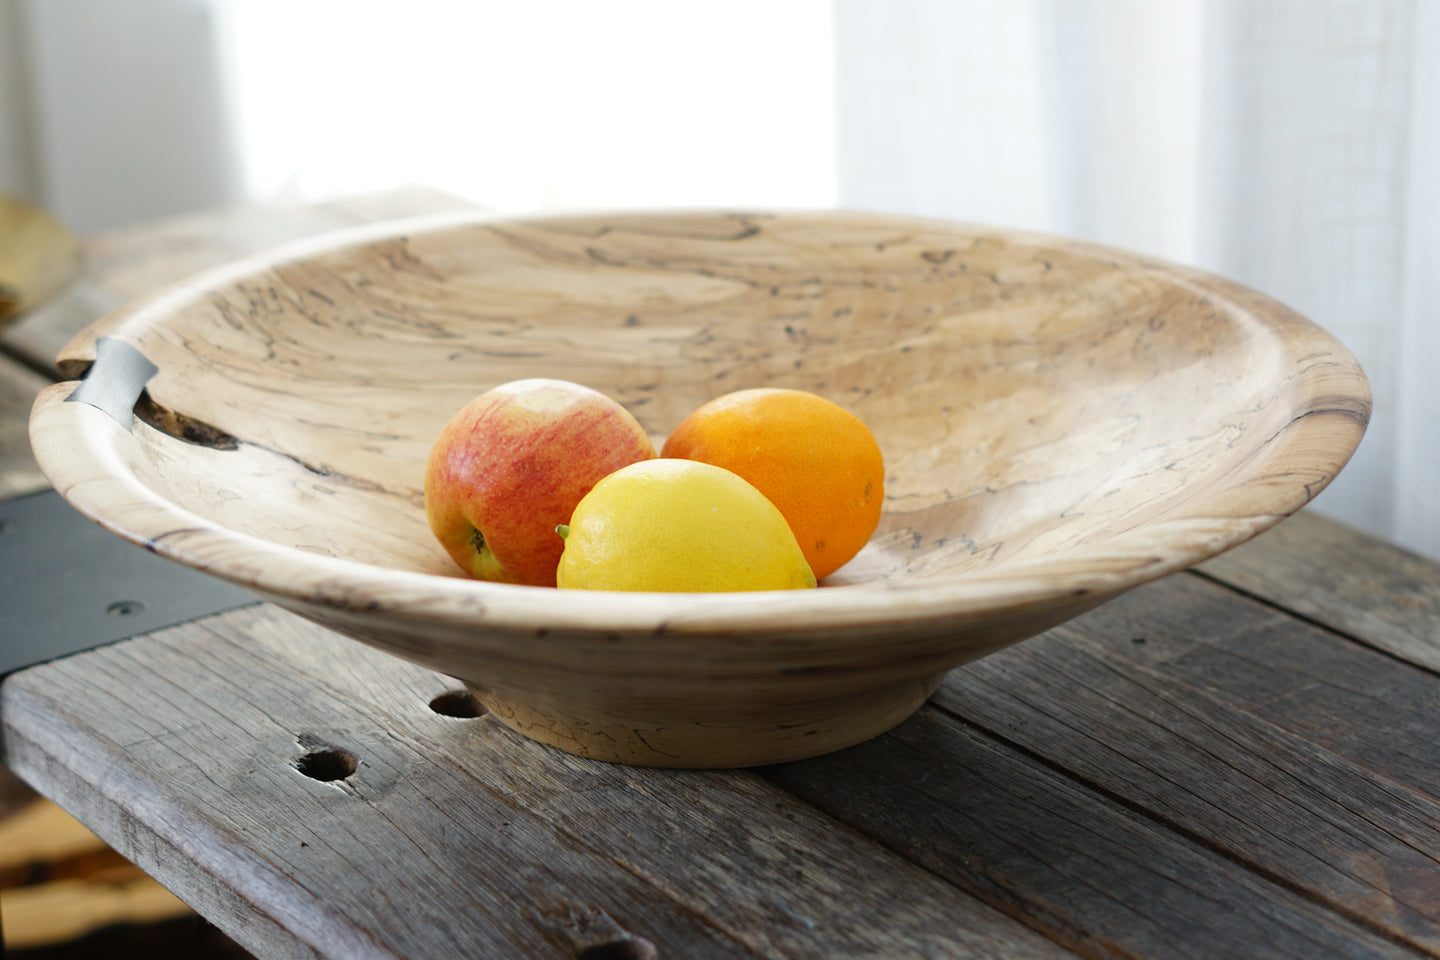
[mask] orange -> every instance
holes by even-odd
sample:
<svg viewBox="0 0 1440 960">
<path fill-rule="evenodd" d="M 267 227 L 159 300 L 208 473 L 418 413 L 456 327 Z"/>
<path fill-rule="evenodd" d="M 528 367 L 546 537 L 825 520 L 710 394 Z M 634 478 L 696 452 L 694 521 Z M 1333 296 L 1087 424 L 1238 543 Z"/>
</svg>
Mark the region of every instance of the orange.
<svg viewBox="0 0 1440 960">
<path fill-rule="evenodd" d="M 881 451 L 873 435 L 859 418 L 833 402 L 810 392 L 791 389 L 762 388 L 737 391 L 710 401 L 687 416 L 665 442 L 661 457 L 697 460 L 722 467 L 744 478 L 771 500 L 789 524 L 816 578 L 823 578 L 851 559 L 868 541 L 878 525 L 883 499 L 884 468 Z"/>
</svg>

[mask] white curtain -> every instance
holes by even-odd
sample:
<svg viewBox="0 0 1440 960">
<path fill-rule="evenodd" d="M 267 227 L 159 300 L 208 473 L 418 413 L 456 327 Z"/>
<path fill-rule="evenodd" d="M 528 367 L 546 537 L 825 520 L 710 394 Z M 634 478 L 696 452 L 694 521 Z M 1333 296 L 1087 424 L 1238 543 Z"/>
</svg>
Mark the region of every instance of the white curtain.
<svg viewBox="0 0 1440 960">
<path fill-rule="evenodd" d="M 1335 333 L 1359 356 L 1377 399 L 1371 428 L 1357 455 L 1316 509 L 1440 558 L 1440 376 L 1440 186 L 1440 0 L 736 0 L 730 3 L 440 0 L 0 0 L 0 188 L 38 200 L 82 231 L 242 200 L 322 200 L 333 195 L 421 182 L 503 210 L 630 205 L 853 206 L 1037 229 L 1112 243 L 1218 272 L 1281 299 Z"/>
<path fill-rule="evenodd" d="M 903 211 L 1044 230 L 1139 250 L 1220 273 L 1284 301 L 1337 335 L 1356 354 L 1371 380 L 1376 402 L 1371 426 L 1354 460 L 1315 504 L 1316 509 L 1440 558 L 1440 189 L 1440 0 L 907 0 L 839 0 L 836 5 L 839 198 L 842 205 Z"/>
</svg>

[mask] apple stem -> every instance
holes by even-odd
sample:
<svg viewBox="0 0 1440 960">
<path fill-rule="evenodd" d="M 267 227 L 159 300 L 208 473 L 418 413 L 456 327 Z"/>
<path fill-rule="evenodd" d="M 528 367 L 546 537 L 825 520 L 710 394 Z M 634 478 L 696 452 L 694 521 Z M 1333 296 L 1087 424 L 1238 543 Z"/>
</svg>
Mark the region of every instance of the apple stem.
<svg viewBox="0 0 1440 960">
<path fill-rule="evenodd" d="M 569 526 L 564 524 L 556 525 L 555 532 L 563 539 L 568 537 L 570 530 Z"/>
</svg>

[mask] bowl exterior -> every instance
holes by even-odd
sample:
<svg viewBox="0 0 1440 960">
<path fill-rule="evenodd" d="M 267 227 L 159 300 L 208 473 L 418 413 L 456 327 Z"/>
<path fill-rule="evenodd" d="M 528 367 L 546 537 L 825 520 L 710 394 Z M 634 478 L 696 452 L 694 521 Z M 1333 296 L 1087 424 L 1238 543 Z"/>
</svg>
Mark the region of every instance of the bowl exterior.
<svg viewBox="0 0 1440 960">
<path fill-rule="evenodd" d="M 1104 594 L 1085 594 L 1011 608 L 1000 614 L 966 620 L 916 621 L 880 630 L 860 626 L 821 634 L 777 628 L 771 632 L 630 635 L 601 638 L 585 633 L 567 636 L 541 628 L 526 634 L 495 633 L 466 624 L 397 626 L 393 622 L 274 597 L 276 603 L 305 618 L 355 639 L 460 679 L 498 720 L 529 738 L 587 758 L 640 766 L 721 768 L 763 765 L 806 758 L 861 743 L 901 723 L 925 702 L 949 670 L 1036 635 L 1110 599 Z"/>
</svg>

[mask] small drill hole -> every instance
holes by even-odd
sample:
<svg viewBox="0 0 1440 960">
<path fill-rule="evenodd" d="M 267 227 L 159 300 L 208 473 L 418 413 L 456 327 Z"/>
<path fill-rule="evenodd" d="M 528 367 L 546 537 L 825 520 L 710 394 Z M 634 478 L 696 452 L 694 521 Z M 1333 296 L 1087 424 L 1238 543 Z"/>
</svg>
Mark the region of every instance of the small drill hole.
<svg viewBox="0 0 1440 960">
<path fill-rule="evenodd" d="M 312 751 L 302 756 L 296 763 L 297 769 L 303 774 L 319 781 L 328 782 L 344 779 L 354 774 L 358 767 L 358 758 L 353 753 L 337 748 L 326 748 Z"/>
<path fill-rule="evenodd" d="M 113 616 L 131 616 L 142 612 L 145 608 L 143 602 L 132 600 L 123 600 L 109 604 L 105 610 L 105 614 Z"/>
<path fill-rule="evenodd" d="M 642 938 L 634 937 L 627 937 L 589 946 L 576 954 L 576 960 L 658 960 L 659 954 L 652 943 Z"/>
<path fill-rule="evenodd" d="M 445 716 L 462 719 L 472 719 L 485 715 L 485 708 L 474 694 L 464 690 L 453 690 L 440 694 L 430 701 L 429 706 L 436 713 Z"/>
</svg>

